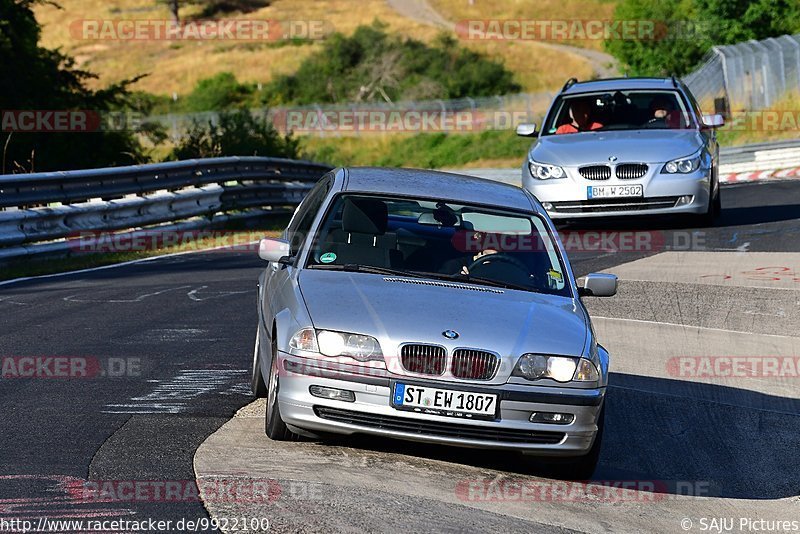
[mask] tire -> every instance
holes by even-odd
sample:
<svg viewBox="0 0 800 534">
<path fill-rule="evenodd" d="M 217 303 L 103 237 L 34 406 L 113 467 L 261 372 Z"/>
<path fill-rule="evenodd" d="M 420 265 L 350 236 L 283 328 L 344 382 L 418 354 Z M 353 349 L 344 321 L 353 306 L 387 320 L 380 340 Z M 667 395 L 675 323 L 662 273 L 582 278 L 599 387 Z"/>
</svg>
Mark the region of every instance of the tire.
<svg viewBox="0 0 800 534">
<path fill-rule="evenodd" d="M 598 420 L 598 431 L 592 446 L 587 454 L 576 458 L 558 459 L 552 466 L 554 476 L 560 479 L 566 480 L 583 481 L 590 480 L 596 470 L 599 461 L 604 429 L 605 413 L 605 405 L 601 410 Z"/>
<path fill-rule="evenodd" d="M 718 185 L 717 195 L 714 198 L 713 211 L 715 218 L 720 216 L 722 211 L 721 194 L 720 190 Z"/>
<path fill-rule="evenodd" d="M 721 212 L 721 193 L 718 185 L 716 194 L 709 200 L 709 204 L 706 213 L 698 216 L 698 222 L 701 227 L 713 227 L 715 221 L 719 216 Z"/>
<path fill-rule="evenodd" d="M 281 418 L 278 400 L 278 394 L 280 385 L 277 361 L 278 361 L 277 355 L 276 332 L 273 332 L 272 354 L 269 379 L 267 383 L 267 400 L 265 414 L 265 434 L 271 439 L 275 441 L 292 441 L 297 439 L 297 435 L 290 431 Z"/>
<path fill-rule="evenodd" d="M 267 387 L 261 371 L 260 348 L 260 327 L 257 327 L 253 359 L 253 366 L 251 380 L 251 393 L 257 398 L 263 398 L 267 396 Z"/>
</svg>

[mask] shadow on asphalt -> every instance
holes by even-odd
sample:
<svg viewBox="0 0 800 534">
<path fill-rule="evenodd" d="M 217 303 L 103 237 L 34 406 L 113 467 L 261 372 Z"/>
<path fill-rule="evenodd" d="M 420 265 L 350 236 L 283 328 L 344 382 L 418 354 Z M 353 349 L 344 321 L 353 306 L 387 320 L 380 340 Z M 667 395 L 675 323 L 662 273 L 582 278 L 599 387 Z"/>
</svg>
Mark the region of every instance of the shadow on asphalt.
<svg viewBox="0 0 800 534">
<path fill-rule="evenodd" d="M 711 227 L 705 227 L 698 224 L 697 220 L 687 216 L 670 215 L 657 217 L 640 215 L 625 217 L 611 217 L 599 219 L 592 219 L 561 221 L 556 223 L 559 231 L 566 230 L 580 230 L 609 231 L 620 230 L 633 231 L 656 230 L 679 230 L 694 229 L 707 231 L 714 228 L 724 228 L 790 221 L 800 219 L 800 204 L 784 204 L 783 205 L 755 206 L 723 208 L 722 212 Z"/>
<path fill-rule="evenodd" d="M 800 493 L 800 465 L 796 462 L 797 438 L 800 433 L 800 399 L 791 399 L 725 386 L 612 373 L 607 401 L 606 426 L 600 464 L 592 480 L 602 483 L 617 481 L 654 483 L 655 493 L 694 494 L 698 496 L 761 500 L 794 497 Z M 516 478 L 553 476 L 546 459 L 529 460 L 516 453 L 439 446 L 366 436 L 329 436 L 321 443 L 380 452 L 401 454 L 486 469 Z M 497 473 L 485 473 L 486 478 Z"/>
<path fill-rule="evenodd" d="M 781 205 L 759 206 L 728 208 L 723 210 L 721 216 L 715 223 L 715 227 L 719 227 L 742 226 L 795 220 L 800 218 L 800 204 L 785 204 Z"/>
</svg>

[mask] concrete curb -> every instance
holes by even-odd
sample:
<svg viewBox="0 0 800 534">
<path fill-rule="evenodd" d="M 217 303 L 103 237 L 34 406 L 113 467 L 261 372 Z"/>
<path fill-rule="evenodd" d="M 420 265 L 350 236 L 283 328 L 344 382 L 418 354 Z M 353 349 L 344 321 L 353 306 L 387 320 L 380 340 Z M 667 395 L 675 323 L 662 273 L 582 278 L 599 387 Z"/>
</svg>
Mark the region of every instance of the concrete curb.
<svg viewBox="0 0 800 534">
<path fill-rule="evenodd" d="M 800 167 L 791 167 L 791 168 L 763 170 L 737 173 L 731 173 L 720 176 L 720 183 L 730 183 L 753 182 L 776 180 L 796 179 L 800 178 Z"/>
</svg>

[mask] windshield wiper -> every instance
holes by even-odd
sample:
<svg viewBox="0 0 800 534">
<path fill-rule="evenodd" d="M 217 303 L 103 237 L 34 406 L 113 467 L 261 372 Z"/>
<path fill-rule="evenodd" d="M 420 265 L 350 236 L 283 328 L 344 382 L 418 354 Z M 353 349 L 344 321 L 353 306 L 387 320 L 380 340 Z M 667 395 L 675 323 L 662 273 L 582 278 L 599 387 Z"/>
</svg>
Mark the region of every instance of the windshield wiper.
<svg viewBox="0 0 800 534">
<path fill-rule="evenodd" d="M 339 265 L 330 264 L 326 265 L 322 264 L 309 265 L 309 269 L 333 270 L 337 270 L 349 272 L 360 272 L 377 274 L 414 277 L 418 278 L 424 276 L 413 271 L 407 271 L 396 269 L 366 265 L 354 264 L 337 264 Z"/>
<path fill-rule="evenodd" d="M 454 274 L 426 272 L 413 271 L 418 275 L 438 279 L 449 280 L 467 283 L 473 283 L 502 288 L 541 293 L 536 288 L 507 282 L 460 273 Z"/>
<path fill-rule="evenodd" d="M 397 269 L 356 264 L 316 264 L 308 266 L 309 269 L 332 270 L 350 272 L 359 272 L 377 274 L 446 280 L 468 283 L 480 284 L 507 289 L 526 291 L 540 293 L 536 288 L 507 282 L 503 282 L 491 279 L 458 273 L 454 274 L 416 271 L 408 271 Z"/>
</svg>

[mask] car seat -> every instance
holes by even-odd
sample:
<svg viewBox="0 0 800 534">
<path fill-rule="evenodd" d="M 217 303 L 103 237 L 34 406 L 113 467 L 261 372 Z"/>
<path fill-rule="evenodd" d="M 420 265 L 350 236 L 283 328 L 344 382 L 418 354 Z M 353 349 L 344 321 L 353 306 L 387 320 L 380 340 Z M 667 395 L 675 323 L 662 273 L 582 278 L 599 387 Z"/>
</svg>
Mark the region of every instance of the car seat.
<svg viewBox="0 0 800 534">
<path fill-rule="evenodd" d="M 355 264 L 382 267 L 396 266 L 401 255 L 397 248 L 397 239 L 396 234 L 388 232 L 388 209 L 386 203 L 378 199 L 362 198 L 345 198 L 343 206 L 341 228 L 330 232 L 322 251 L 336 253 L 336 264 Z"/>
</svg>

